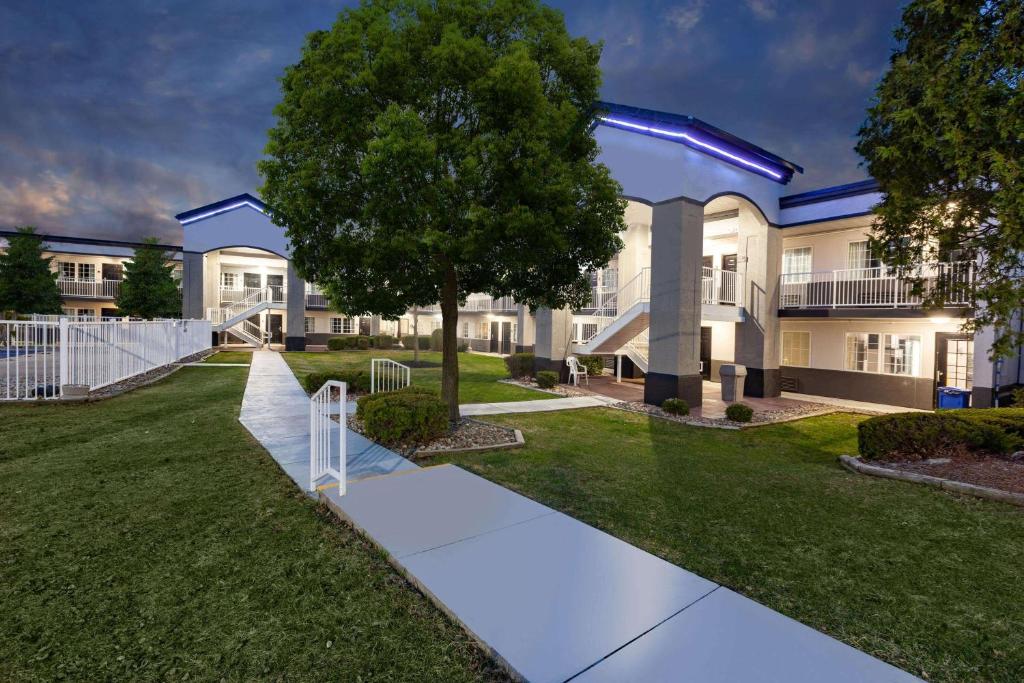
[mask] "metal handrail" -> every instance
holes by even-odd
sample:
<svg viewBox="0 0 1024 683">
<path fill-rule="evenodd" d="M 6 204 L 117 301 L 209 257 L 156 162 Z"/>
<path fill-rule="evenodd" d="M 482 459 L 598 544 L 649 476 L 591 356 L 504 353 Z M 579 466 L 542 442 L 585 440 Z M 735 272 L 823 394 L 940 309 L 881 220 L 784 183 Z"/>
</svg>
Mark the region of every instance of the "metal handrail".
<svg viewBox="0 0 1024 683">
<path fill-rule="evenodd" d="M 779 306 L 784 309 L 803 308 L 886 307 L 896 308 L 921 306 L 923 295 L 914 292 L 914 280 L 923 280 L 925 293 L 940 295 L 946 305 L 969 305 L 973 302 L 974 263 L 969 261 L 923 264 L 907 270 L 894 269 L 883 266 L 794 273 L 780 275 Z"/>
<path fill-rule="evenodd" d="M 381 391 L 394 391 L 410 385 L 411 381 L 411 367 L 386 358 L 376 358 L 371 360 L 370 390 L 372 394 Z"/>
</svg>

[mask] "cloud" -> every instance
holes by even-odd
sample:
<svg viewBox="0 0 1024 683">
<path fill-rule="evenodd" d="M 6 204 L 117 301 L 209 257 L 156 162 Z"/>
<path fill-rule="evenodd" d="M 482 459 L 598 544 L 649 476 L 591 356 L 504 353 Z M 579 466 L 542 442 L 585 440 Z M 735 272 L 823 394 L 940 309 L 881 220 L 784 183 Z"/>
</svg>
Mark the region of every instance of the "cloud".
<svg viewBox="0 0 1024 683">
<path fill-rule="evenodd" d="M 878 68 L 862 67 L 857 63 L 852 61 L 847 63 L 845 72 L 848 79 L 860 86 L 868 86 L 874 83 L 882 71 Z"/>
<path fill-rule="evenodd" d="M 776 0 L 745 0 L 747 6 L 754 14 L 758 18 L 762 20 L 771 20 L 776 18 L 777 14 Z"/>
<path fill-rule="evenodd" d="M 689 0 L 683 4 L 672 8 L 666 13 L 665 19 L 678 30 L 683 33 L 687 33 L 693 29 L 701 21 L 705 6 L 705 0 Z"/>
<path fill-rule="evenodd" d="M 67 182 L 57 177 L 51 172 L 46 172 L 36 179 L 12 179 L 9 184 L 0 184 L 0 223 L 19 226 L 38 223 L 40 219 L 50 221 L 60 220 L 72 213 L 71 191 Z"/>
</svg>

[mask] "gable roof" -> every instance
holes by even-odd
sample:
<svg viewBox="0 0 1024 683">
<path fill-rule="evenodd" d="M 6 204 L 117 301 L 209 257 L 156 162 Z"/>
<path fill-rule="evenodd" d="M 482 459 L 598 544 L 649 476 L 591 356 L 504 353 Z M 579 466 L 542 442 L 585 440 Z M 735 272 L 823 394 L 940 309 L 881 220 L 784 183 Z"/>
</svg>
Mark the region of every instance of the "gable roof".
<svg viewBox="0 0 1024 683">
<path fill-rule="evenodd" d="M 267 207 L 261 200 L 248 193 L 241 194 L 174 215 L 176 219 L 183 225 L 202 220 L 223 213 L 247 206 L 262 213 L 267 213 Z"/>
<path fill-rule="evenodd" d="M 861 181 L 818 189 L 801 193 L 781 197 L 779 201 L 781 209 L 789 208 L 866 194 L 876 193 L 881 191 L 878 183 L 874 178 Z"/>
<path fill-rule="evenodd" d="M 748 171 L 766 177 L 782 184 L 788 184 L 795 172 L 803 173 L 803 168 L 743 139 L 691 116 L 645 109 L 607 102 L 596 102 L 594 125 L 602 125 L 680 143 Z"/>
</svg>

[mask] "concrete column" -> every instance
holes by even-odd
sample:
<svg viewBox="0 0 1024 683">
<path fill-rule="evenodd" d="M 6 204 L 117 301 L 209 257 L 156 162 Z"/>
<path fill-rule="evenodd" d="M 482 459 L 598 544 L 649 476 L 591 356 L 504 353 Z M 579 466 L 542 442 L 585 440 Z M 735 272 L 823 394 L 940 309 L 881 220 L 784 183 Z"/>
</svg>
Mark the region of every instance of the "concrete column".
<svg viewBox="0 0 1024 683">
<path fill-rule="evenodd" d="M 572 333 L 572 312 L 568 309 L 555 310 L 547 308 L 539 308 L 536 315 L 535 340 L 535 366 L 537 370 L 550 370 L 559 373 L 560 382 L 568 382 L 568 369 L 565 363 L 565 358 L 569 355 Z"/>
<path fill-rule="evenodd" d="M 203 304 L 204 282 L 204 270 L 203 255 L 196 252 L 183 252 L 182 288 L 182 318 L 187 319 L 205 319 L 205 312 Z"/>
<path fill-rule="evenodd" d="M 306 342 L 304 324 L 305 304 L 305 281 L 300 278 L 291 261 L 289 259 L 287 272 L 286 291 L 286 318 L 285 351 L 305 351 Z"/>
<path fill-rule="evenodd" d="M 738 270 L 743 276 L 745 321 L 736 325 L 735 362 L 748 367 L 744 393 L 748 396 L 763 397 L 779 396 L 781 392 L 780 353 L 780 329 L 778 317 L 778 286 L 782 254 L 782 230 L 771 227 L 755 209 L 741 204 L 739 211 L 738 252 Z"/>
<path fill-rule="evenodd" d="M 220 281 L 220 257 L 219 252 L 214 251 L 203 255 L 203 297 L 202 306 L 204 319 L 206 308 L 216 307 L 220 307 L 220 295 L 219 291 Z"/>
<path fill-rule="evenodd" d="M 515 352 L 522 352 L 534 349 L 535 339 L 535 321 L 534 317 L 527 306 L 519 305 L 517 308 L 517 338 L 515 341 Z"/>
<path fill-rule="evenodd" d="M 645 384 L 645 402 L 660 405 L 666 398 L 681 397 L 693 408 L 702 404 L 702 379 L 699 370 L 701 309 L 701 274 L 703 243 L 703 204 L 686 198 L 656 205 L 653 209 L 652 234 L 651 296 L 649 366 Z"/>
</svg>

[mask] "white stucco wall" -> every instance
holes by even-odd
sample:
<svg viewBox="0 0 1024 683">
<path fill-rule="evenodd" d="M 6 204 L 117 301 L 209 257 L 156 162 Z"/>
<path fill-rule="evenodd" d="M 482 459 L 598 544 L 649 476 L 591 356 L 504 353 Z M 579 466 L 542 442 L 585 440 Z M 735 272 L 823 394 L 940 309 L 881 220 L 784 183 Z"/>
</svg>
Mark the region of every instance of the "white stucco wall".
<svg viewBox="0 0 1024 683">
<path fill-rule="evenodd" d="M 262 249 L 286 258 L 290 255 L 290 248 L 284 229 L 272 223 L 269 217 L 248 205 L 197 221 L 183 225 L 183 247 L 185 251 L 204 253 L 213 250 L 227 247 L 244 246 Z"/>
</svg>

